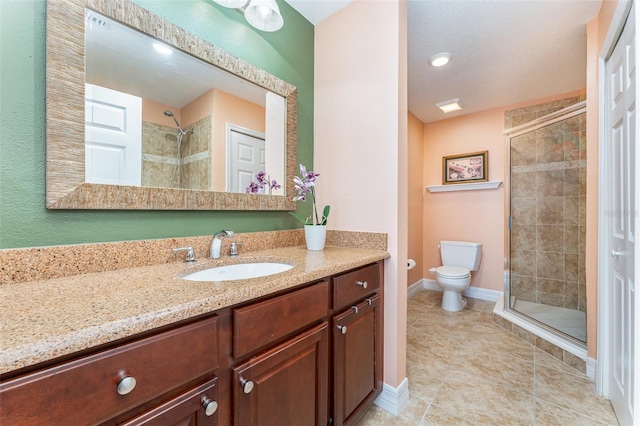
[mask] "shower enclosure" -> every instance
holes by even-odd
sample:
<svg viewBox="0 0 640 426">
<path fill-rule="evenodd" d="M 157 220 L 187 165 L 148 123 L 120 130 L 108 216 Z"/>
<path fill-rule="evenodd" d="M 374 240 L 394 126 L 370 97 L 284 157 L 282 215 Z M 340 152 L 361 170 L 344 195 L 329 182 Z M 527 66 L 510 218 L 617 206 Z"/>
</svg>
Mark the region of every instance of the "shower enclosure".
<svg viewBox="0 0 640 426">
<path fill-rule="evenodd" d="M 518 315 L 524 315 L 550 331 L 581 345 L 586 345 L 585 221 L 586 193 L 586 116 L 585 102 L 579 102 L 570 106 L 546 104 L 547 110 L 540 106 L 534 111 L 520 111 L 521 123 L 513 128 L 513 123 L 505 122 L 509 128 L 506 132 L 508 167 L 507 186 L 508 190 L 506 215 L 508 226 L 506 250 L 507 260 L 505 306 Z"/>
</svg>

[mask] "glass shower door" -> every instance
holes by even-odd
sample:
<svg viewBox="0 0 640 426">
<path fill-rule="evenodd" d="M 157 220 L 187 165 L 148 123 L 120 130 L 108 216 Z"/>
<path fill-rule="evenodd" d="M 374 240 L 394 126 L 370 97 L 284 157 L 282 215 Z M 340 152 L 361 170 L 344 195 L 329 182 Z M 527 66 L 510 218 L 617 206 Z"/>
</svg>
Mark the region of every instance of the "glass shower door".
<svg viewBox="0 0 640 426">
<path fill-rule="evenodd" d="M 562 115 L 554 114 L 518 127 L 507 135 L 509 158 L 509 261 L 507 301 L 510 308 L 585 344 L 586 340 L 585 220 L 586 190 L 586 112 L 581 108 Z"/>
</svg>

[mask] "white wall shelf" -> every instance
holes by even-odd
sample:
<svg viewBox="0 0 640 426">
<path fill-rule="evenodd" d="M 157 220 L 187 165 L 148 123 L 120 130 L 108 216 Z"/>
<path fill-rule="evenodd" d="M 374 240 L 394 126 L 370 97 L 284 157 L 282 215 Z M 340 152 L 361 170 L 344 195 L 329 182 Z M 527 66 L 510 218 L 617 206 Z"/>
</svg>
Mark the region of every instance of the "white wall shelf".
<svg viewBox="0 0 640 426">
<path fill-rule="evenodd" d="M 502 183 L 502 181 L 489 181 L 487 182 L 479 182 L 459 184 L 440 185 L 428 186 L 427 185 L 427 189 L 431 192 L 442 192 L 459 191 L 478 190 L 495 189 L 499 187 Z"/>
</svg>

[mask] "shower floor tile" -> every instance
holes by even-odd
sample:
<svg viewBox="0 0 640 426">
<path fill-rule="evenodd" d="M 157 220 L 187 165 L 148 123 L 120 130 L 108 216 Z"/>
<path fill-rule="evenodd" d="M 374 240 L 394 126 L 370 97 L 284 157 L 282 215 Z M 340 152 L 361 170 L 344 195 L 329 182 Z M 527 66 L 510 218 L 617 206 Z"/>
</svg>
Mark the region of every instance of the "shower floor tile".
<svg viewBox="0 0 640 426">
<path fill-rule="evenodd" d="M 576 310 L 525 301 L 516 300 L 515 304 L 513 309 L 573 337 L 584 342 L 586 341 L 586 313 Z"/>
<path fill-rule="evenodd" d="M 408 300 L 407 337 L 407 374 L 409 382 L 409 406 L 401 415 L 395 416 L 374 405 L 361 418 L 356 426 L 447 425 L 605 425 L 619 425 L 609 401 L 595 395 L 595 385 L 583 373 L 571 368 L 532 345 L 504 330 L 490 320 L 495 303 L 472 299 L 465 309 L 455 314 L 441 310 L 441 292 L 424 290 Z M 534 307 L 543 312 L 544 308 Z"/>
</svg>

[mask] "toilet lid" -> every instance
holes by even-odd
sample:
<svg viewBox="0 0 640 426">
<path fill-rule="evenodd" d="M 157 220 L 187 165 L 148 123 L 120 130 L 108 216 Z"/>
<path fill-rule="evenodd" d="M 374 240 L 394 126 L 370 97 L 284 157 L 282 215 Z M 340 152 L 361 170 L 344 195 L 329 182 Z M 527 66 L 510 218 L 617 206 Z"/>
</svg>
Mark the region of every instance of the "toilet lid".
<svg viewBox="0 0 640 426">
<path fill-rule="evenodd" d="M 436 274 L 442 277 L 447 278 L 465 278 L 470 275 L 469 269 L 461 267 L 449 266 L 441 266 L 436 269 Z"/>
</svg>

